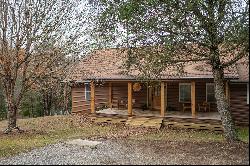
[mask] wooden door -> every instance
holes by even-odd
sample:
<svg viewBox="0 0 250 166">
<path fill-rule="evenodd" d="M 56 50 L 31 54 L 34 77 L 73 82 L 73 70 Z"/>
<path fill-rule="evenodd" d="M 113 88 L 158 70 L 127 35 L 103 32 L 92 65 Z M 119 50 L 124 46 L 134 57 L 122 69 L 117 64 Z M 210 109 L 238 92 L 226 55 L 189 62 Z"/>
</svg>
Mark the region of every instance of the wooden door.
<svg viewBox="0 0 250 166">
<path fill-rule="evenodd" d="M 153 92 L 152 96 L 153 94 L 153 109 L 158 110 L 160 110 L 161 102 L 161 97 L 160 93 L 161 91 L 161 87 L 159 86 L 155 87 L 154 86 Z"/>
</svg>

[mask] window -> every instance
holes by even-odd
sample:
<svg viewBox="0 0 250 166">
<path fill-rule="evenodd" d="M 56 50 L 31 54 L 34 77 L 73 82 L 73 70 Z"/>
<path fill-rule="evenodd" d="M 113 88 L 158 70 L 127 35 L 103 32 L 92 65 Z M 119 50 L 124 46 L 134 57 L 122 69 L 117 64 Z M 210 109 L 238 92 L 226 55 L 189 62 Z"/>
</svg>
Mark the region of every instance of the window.
<svg viewBox="0 0 250 166">
<path fill-rule="evenodd" d="M 91 94 L 90 83 L 85 83 L 85 99 L 86 101 L 90 101 L 91 97 Z"/>
<path fill-rule="evenodd" d="M 191 83 L 180 83 L 179 86 L 179 102 L 191 102 Z"/>
<path fill-rule="evenodd" d="M 216 101 L 215 96 L 214 83 L 206 83 L 206 101 L 209 102 L 215 102 Z"/>
<path fill-rule="evenodd" d="M 249 82 L 247 85 L 247 104 L 249 104 Z"/>
</svg>

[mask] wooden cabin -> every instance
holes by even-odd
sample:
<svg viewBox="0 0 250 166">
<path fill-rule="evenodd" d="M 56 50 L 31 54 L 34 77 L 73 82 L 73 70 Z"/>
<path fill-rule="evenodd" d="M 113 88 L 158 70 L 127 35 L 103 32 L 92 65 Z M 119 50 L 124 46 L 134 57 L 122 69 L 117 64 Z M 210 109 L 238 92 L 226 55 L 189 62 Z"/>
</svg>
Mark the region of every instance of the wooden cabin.
<svg viewBox="0 0 250 166">
<path fill-rule="evenodd" d="M 141 116 L 147 113 L 151 113 L 151 115 L 162 117 L 173 116 L 178 116 L 196 118 L 200 118 L 204 117 L 209 118 L 209 114 L 214 116 L 210 118 L 214 118 L 220 119 L 217 109 L 214 94 L 214 88 L 212 72 L 208 65 L 203 63 L 188 64 L 184 67 L 185 75 L 178 76 L 171 74 L 177 71 L 171 71 L 170 69 L 166 69 L 159 80 L 141 81 L 136 78 L 137 71 L 132 72 L 128 75 L 122 74 L 123 70 L 121 66 L 126 58 L 126 54 L 120 52 L 116 49 L 108 49 L 94 52 L 77 64 L 69 75 L 66 81 L 72 82 L 72 113 L 95 113 L 99 110 L 108 108 L 118 110 L 125 110 L 128 116 L 132 116 L 136 110 L 141 110 Z M 234 66 L 224 72 L 225 76 L 225 94 L 230 104 L 230 110 L 234 120 L 237 125 L 249 125 L 249 85 L 248 60 L 239 62 Z"/>
</svg>

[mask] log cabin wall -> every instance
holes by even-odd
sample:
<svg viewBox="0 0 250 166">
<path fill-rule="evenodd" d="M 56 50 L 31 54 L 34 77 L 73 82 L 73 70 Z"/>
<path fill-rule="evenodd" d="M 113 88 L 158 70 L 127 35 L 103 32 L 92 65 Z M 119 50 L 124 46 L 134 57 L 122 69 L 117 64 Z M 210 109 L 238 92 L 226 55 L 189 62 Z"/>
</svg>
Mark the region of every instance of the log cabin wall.
<svg viewBox="0 0 250 166">
<path fill-rule="evenodd" d="M 85 98 L 85 88 L 84 84 L 79 84 L 81 85 L 73 86 L 71 90 L 72 94 L 72 113 L 82 113 L 84 112 L 89 113 L 90 111 L 90 101 L 86 101 Z"/>
<path fill-rule="evenodd" d="M 178 111 L 182 111 L 182 106 L 180 102 L 179 101 L 179 83 L 192 83 L 189 81 L 182 81 L 178 82 L 167 82 L 167 107 L 173 110 Z M 211 82 L 199 81 L 195 81 L 195 86 L 196 110 L 197 114 L 199 109 L 198 104 L 203 102 L 206 101 L 206 83 L 213 83 L 210 81 Z M 210 111 L 217 111 L 216 107 L 216 103 L 211 103 L 210 106 Z M 201 111 L 203 111 L 202 109 Z"/>
<path fill-rule="evenodd" d="M 135 99 L 135 103 L 133 104 L 133 108 L 138 108 L 143 109 L 141 108 L 145 105 L 146 107 L 147 103 L 147 88 L 146 84 L 141 84 L 141 90 L 137 92 L 133 91 L 132 95 L 132 99 Z"/>
<path fill-rule="evenodd" d="M 108 103 L 109 89 L 109 84 L 107 83 L 104 84 L 99 86 L 97 85 L 95 85 L 95 105 L 96 109 L 98 107 L 100 108 L 105 105 L 108 107 Z"/>
<path fill-rule="evenodd" d="M 242 84 L 230 83 L 229 85 L 230 93 L 229 91 L 230 97 L 230 109 L 232 112 L 232 116 L 237 126 L 238 125 L 249 125 L 249 106 L 247 103 L 247 84 Z M 85 88 L 84 84 L 72 87 L 72 113 L 77 113 L 90 112 L 90 101 L 85 101 Z M 182 111 L 182 107 L 179 101 L 179 83 L 186 83 L 189 81 L 181 81 L 179 82 L 167 82 L 167 106 L 171 107 L 177 111 Z M 109 88 L 108 82 L 101 86 L 96 86 L 95 91 L 95 105 L 96 107 L 108 104 Z M 127 99 L 128 91 L 128 86 L 127 82 L 116 82 L 112 84 L 112 100 L 122 99 Z M 206 81 L 196 81 L 196 109 L 198 113 L 198 103 L 201 103 L 206 100 Z M 142 86 L 142 90 L 138 92 L 133 92 L 133 96 L 132 98 L 136 100 L 132 108 L 141 108 L 143 104 L 147 104 L 147 90 L 145 86 Z M 216 107 L 216 103 L 211 103 L 211 111 L 217 111 Z"/>
<path fill-rule="evenodd" d="M 178 82 L 167 82 L 167 111 L 172 111 L 170 110 L 176 111 L 180 111 L 179 98 L 179 86 Z"/>
<path fill-rule="evenodd" d="M 229 84 L 230 92 L 230 107 L 232 114 L 233 119 L 236 125 L 244 125 L 248 126 L 249 124 L 249 104 L 247 104 L 247 84 L 231 83 Z"/>
<path fill-rule="evenodd" d="M 82 85 L 76 86 L 72 88 L 72 112 L 90 111 L 90 101 L 86 101 L 85 98 L 85 87 L 83 83 Z M 167 82 L 167 106 L 174 110 L 181 111 L 182 109 L 181 103 L 179 101 L 179 83 L 190 83 L 186 81 L 182 81 L 180 82 Z M 103 84 L 105 85 L 99 86 L 95 86 L 95 106 L 98 107 L 104 105 L 108 105 L 109 85 L 108 83 Z M 127 82 L 114 82 L 116 83 L 112 83 L 112 100 L 124 99 L 125 100 L 127 99 L 128 91 Z M 133 91 L 133 99 L 135 99 L 135 104 L 134 102 L 133 108 L 140 108 L 145 104 L 147 103 L 147 89 L 145 85 L 142 85 L 142 89 L 140 91 L 136 92 Z M 198 103 L 203 103 L 201 102 L 206 101 L 206 82 L 197 82 L 196 80 L 196 109 L 198 112 Z M 216 111 L 216 105 L 215 103 L 211 103 L 211 111 Z"/>
<path fill-rule="evenodd" d="M 116 107 L 118 100 L 123 99 L 124 101 L 127 100 L 128 96 L 128 83 L 126 82 L 113 82 L 112 85 L 112 103 L 115 105 L 112 107 L 116 108 L 117 106 Z"/>
<path fill-rule="evenodd" d="M 85 98 L 85 88 L 84 84 L 80 84 L 82 85 L 74 86 L 72 88 L 72 113 L 77 113 L 90 112 L 90 101 L 86 101 Z M 95 85 L 95 106 L 96 108 L 100 107 L 99 108 L 105 105 L 108 105 L 109 93 L 109 84 L 108 82 L 101 86 Z M 123 98 L 123 99 L 127 99 L 128 91 L 127 92 L 128 87 L 127 82 L 114 82 L 116 83 L 112 83 L 112 100 L 115 100 Z"/>
<path fill-rule="evenodd" d="M 72 113 L 85 113 L 83 112 L 89 113 L 90 111 L 90 99 L 89 101 L 85 100 L 85 85 L 83 84 L 82 84 L 72 87 Z M 95 106 L 96 108 L 99 107 L 106 105 L 108 105 L 108 90 L 109 88 L 107 83 L 104 84 L 99 86 L 100 85 L 95 85 Z"/>
<path fill-rule="evenodd" d="M 123 99 L 123 100 L 127 101 L 128 95 L 128 83 L 126 82 L 119 82 L 121 83 L 116 82 L 118 83 L 112 83 L 112 100 L 116 100 L 115 101 Z M 133 108 L 142 108 L 142 106 L 147 104 L 147 89 L 146 85 L 142 84 L 141 85 L 141 90 L 137 92 L 133 91 L 132 94 L 132 99 L 136 100 L 135 101 L 134 105 L 133 103 Z"/>
</svg>

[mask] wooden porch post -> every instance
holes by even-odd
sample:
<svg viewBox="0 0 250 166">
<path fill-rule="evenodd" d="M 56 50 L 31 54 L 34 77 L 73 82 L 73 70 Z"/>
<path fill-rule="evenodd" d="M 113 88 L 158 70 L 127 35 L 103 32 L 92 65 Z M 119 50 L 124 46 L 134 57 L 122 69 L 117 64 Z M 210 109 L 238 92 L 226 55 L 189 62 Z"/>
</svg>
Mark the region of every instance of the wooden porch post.
<svg viewBox="0 0 250 166">
<path fill-rule="evenodd" d="M 165 114 L 166 114 L 167 110 L 166 111 L 167 105 L 168 107 L 167 102 L 167 93 L 168 95 L 167 88 L 167 83 L 165 83 L 165 111 L 166 109 Z"/>
<path fill-rule="evenodd" d="M 147 91 L 147 101 L 146 99 L 147 105 L 147 109 L 149 106 L 149 90 L 148 83 L 146 84 L 147 88 L 146 87 Z"/>
<path fill-rule="evenodd" d="M 91 81 L 91 113 L 95 113 L 95 86 L 93 81 Z"/>
<path fill-rule="evenodd" d="M 165 112 L 165 87 L 163 86 L 165 86 L 164 82 L 161 82 L 161 113 L 160 113 L 162 118 L 163 116 L 164 118 Z"/>
<path fill-rule="evenodd" d="M 109 83 L 109 101 L 108 99 L 109 103 L 109 107 L 112 108 L 112 83 Z"/>
<path fill-rule="evenodd" d="M 130 81 L 128 84 L 128 115 L 131 116 L 132 116 L 132 84 Z"/>
<path fill-rule="evenodd" d="M 152 97 L 152 87 L 150 85 L 149 90 L 149 102 L 150 108 L 148 109 L 152 110 L 153 106 Z"/>
<path fill-rule="evenodd" d="M 191 103 L 192 117 L 195 118 L 196 114 L 196 109 L 195 111 L 196 107 L 195 109 L 196 104 L 195 93 L 195 81 L 192 81 L 191 84 Z"/>
</svg>

